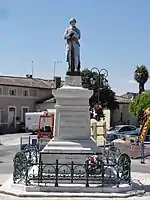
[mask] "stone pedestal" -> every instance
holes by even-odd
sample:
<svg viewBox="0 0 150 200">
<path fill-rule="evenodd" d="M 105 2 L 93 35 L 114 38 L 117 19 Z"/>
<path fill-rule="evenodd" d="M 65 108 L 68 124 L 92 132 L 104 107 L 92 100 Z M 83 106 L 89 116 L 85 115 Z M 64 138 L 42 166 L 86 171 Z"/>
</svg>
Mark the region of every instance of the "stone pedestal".
<svg viewBox="0 0 150 200">
<path fill-rule="evenodd" d="M 64 86 L 56 90 L 53 90 L 53 94 L 56 99 L 56 111 L 55 120 L 54 137 L 45 147 L 42 152 L 43 152 L 42 158 L 44 163 L 49 163 L 55 162 L 56 158 L 61 163 L 71 163 L 72 159 L 76 163 L 84 163 L 87 155 L 81 155 L 85 153 L 100 152 L 100 150 L 97 146 L 95 142 L 91 137 L 90 119 L 89 106 L 89 99 L 94 91 L 82 88 L 81 83 L 81 76 L 66 76 Z M 65 155 L 60 153 L 68 153 L 71 155 Z M 76 153 L 79 155 L 72 155 Z M 43 153 L 47 151 L 49 153 Z M 53 153 L 58 153 L 57 155 Z"/>
</svg>

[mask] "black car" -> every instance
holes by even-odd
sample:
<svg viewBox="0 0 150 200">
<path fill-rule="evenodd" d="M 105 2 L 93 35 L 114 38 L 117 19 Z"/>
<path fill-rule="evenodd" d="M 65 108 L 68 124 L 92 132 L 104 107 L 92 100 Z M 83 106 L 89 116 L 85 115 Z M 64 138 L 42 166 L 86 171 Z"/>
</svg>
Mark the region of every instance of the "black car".
<svg viewBox="0 0 150 200">
<path fill-rule="evenodd" d="M 19 127 L 19 128 L 18 132 L 21 133 L 25 133 L 26 132 L 25 129 L 25 123 L 24 122 L 20 122 Z"/>
</svg>

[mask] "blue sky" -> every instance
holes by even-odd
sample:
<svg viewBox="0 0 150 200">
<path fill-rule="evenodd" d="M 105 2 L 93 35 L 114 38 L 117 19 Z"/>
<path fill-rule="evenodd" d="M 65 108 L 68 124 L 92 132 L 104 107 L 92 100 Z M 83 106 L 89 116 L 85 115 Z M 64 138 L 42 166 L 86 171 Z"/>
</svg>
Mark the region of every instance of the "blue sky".
<svg viewBox="0 0 150 200">
<path fill-rule="evenodd" d="M 133 73 L 137 64 L 146 64 L 150 70 L 150 0 L 78 0 L 74 1 L 66 0 L 0 0 L 0 74 L 7 75 L 17 75 L 24 76 L 28 73 L 31 73 L 31 61 L 34 60 L 34 74 L 36 77 L 53 78 L 53 64 L 54 60 L 58 60 L 63 61 L 62 64 L 56 64 L 56 75 L 61 75 L 63 78 L 67 68 L 65 60 L 65 42 L 63 38 L 64 30 L 68 27 L 70 17 L 74 17 L 78 21 L 77 25 L 80 29 L 82 34 L 81 42 L 81 56 L 82 68 L 91 68 L 95 66 L 99 68 L 106 68 L 109 72 L 108 80 L 112 88 L 119 94 L 129 91 L 138 92 L 138 85 L 133 80 Z M 146 89 L 150 89 L 150 82 L 147 82 Z"/>
</svg>

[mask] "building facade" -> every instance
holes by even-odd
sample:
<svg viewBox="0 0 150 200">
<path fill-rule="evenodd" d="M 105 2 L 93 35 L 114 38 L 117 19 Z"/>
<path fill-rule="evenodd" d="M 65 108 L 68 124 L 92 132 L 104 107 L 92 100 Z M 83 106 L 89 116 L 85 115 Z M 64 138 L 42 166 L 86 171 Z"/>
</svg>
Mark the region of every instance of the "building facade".
<svg viewBox="0 0 150 200">
<path fill-rule="evenodd" d="M 130 113 L 129 114 L 128 108 L 130 103 L 133 99 L 134 98 L 129 98 L 126 96 L 127 97 L 121 96 L 116 96 L 116 100 L 118 103 L 119 108 L 113 111 L 111 111 L 107 109 L 104 110 L 105 118 L 106 119 L 102 122 L 106 122 L 107 128 L 108 130 L 110 126 L 118 125 L 121 124 L 121 125 L 126 124 L 138 125 L 138 123 L 137 118 Z M 36 111 L 42 111 L 48 109 L 55 109 L 55 105 L 56 101 L 55 98 L 54 98 L 43 101 L 37 104 L 36 105 Z M 128 96 L 131 97 L 131 96 L 132 95 Z"/>
<path fill-rule="evenodd" d="M 31 111 L 36 111 L 36 104 L 41 101 L 51 98 L 52 98 L 52 89 L 58 88 L 57 87 L 61 84 L 58 84 L 58 80 L 57 78 L 53 80 L 46 80 L 38 78 L 33 78 L 29 76 L 23 77 L 1 76 L 0 77 L 0 132 L 3 133 L 9 132 L 13 132 L 17 131 L 20 122 L 24 122 L 25 118 L 25 113 Z"/>
<path fill-rule="evenodd" d="M 137 126 L 138 126 L 138 122 L 136 117 L 131 113 L 130 113 L 128 109 L 129 105 L 133 99 L 134 98 L 127 98 L 127 95 L 125 98 L 125 94 L 124 96 L 116 96 L 116 100 L 118 103 L 119 108 L 111 112 L 111 126 L 117 125 L 122 124 L 120 125 L 127 124 L 131 124 Z"/>
</svg>

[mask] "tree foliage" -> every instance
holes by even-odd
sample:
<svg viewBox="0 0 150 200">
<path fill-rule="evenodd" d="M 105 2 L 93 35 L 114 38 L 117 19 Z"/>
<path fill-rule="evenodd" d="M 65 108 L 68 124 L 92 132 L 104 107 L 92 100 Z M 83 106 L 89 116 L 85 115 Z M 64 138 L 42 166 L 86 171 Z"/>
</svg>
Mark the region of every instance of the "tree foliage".
<svg viewBox="0 0 150 200">
<path fill-rule="evenodd" d="M 99 103 L 98 100 L 98 91 L 99 89 L 99 94 L 100 104 L 102 107 L 103 108 L 107 108 L 111 110 L 117 109 L 118 107 L 118 103 L 116 101 L 115 96 L 115 92 L 111 90 L 110 86 L 108 85 L 105 86 L 101 88 L 99 88 L 99 84 L 98 78 L 99 76 L 97 72 L 91 72 L 90 70 L 86 69 L 84 69 L 81 73 L 82 79 L 82 83 L 83 87 L 87 88 L 94 91 L 93 94 L 93 95 L 90 99 L 90 105 L 93 106 L 97 103 Z M 91 84 L 90 79 L 93 78 L 94 76 L 95 81 L 96 81 L 94 85 Z M 102 85 L 102 78 L 100 75 L 100 85 Z"/>
<path fill-rule="evenodd" d="M 144 65 L 140 65 L 142 66 L 137 66 L 135 71 L 134 74 L 134 78 L 139 84 L 139 93 L 142 93 L 144 90 L 144 86 L 147 81 L 149 77 L 149 73 L 147 67 Z"/>
<path fill-rule="evenodd" d="M 137 95 L 131 103 L 130 102 L 129 108 L 129 112 L 133 113 L 135 117 L 136 116 L 139 120 L 142 117 L 143 113 L 146 109 L 150 107 L 150 92 L 144 92 L 144 93 Z"/>
</svg>

